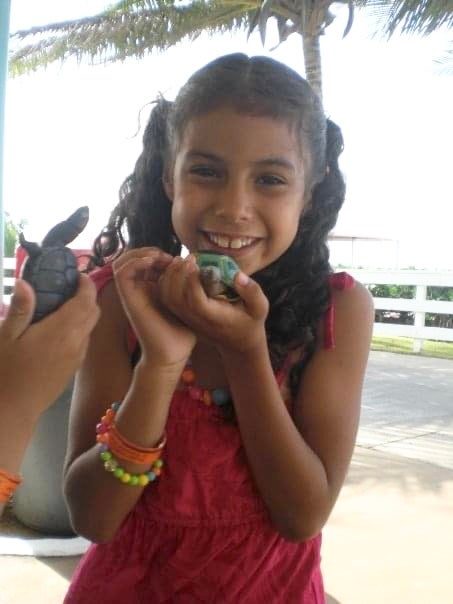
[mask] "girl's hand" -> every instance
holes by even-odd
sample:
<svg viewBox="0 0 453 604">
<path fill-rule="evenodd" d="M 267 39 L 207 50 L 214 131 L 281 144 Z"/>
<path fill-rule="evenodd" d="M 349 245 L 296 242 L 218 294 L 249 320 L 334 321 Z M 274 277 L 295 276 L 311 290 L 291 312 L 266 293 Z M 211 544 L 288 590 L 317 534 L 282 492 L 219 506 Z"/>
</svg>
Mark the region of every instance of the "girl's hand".
<svg viewBox="0 0 453 604">
<path fill-rule="evenodd" d="M 268 301 L 258 284 L 242 272 L 238 273 L 235 278 L 235 288 L 242 302 L 232 303 L 207 297 L 200 283 L 198 267 L 193 256 L 184 259 L 175 259 L 167 268 L 159 279 L 158 288 L 159 301 L 196 333 L 214 342 L 220 350 L 227 352 L 246 352 L 266 343 L 265 322 L 269 307 Z"/>
<path fill-rule="evenodd" d="M 154 365 L 170 366 L 180 363 L 185 362 L 190 355 L 196 341 L 194 333 L 161 305 L 157 292 L 159 281 L 168 269 L 177 259 L 157 248 L 145 247 L 131 250 L 123 254 L 112 264 L 116 286 L 124 309 L 129 321 L 137 336 L 141 349 L 141 360 L 145 363 L 151 360 Z"/>
</svg>

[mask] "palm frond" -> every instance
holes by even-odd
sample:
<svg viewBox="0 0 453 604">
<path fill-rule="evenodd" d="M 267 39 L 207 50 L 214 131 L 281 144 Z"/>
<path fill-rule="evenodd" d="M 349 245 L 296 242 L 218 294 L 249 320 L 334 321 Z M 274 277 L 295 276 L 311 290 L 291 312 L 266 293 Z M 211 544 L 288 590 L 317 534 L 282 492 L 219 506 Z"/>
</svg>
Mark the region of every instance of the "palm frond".
<svg viewBox="0 0 453 604">
<path fill-rule="evenodd" d="M 453 27 L 453 0 L 367 0 L 360 3 L 370 9 L 370 14 L 375 17 L 378 23 L 378 28 L 384 35 L 391 36 L 397 31 L 401 31 L 402 33 L 427 35 L 444 26 L 449 28 Z"/>
<path fill-rule="evenodd" d="M 79 61 L 87 57 L 91 62 L 100 61 L 105 62 L 123 60 L 129 57 L 141 57 L 154 50 L 162 51 L 186 39 L 193 40 L 205 31 L 210 35 L 246 28 L 250 14 L 243 8 L 256 6 L 256 2 L 206 2 L 200 0 L 187 4 L 162 0 L 151 1 L 141 0 L 123 0 L 99 14 L 81 19 L 51 24 L 13 33 L 12 38 L 23 40 L 32 36 L 39 36 L 40 40 L 22 46 L 11 54 L 10 61 L 10 74 L 17 75 L 46 66 L 57 60 L 65 61 L 73 56 Z"/>
</svg>

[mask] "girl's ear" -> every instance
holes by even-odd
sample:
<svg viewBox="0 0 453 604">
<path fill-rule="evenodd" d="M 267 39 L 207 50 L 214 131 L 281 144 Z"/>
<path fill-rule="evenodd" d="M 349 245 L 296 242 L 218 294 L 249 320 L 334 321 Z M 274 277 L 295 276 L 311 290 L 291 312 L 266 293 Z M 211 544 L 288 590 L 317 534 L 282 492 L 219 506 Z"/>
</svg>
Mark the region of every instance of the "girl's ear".
<svg viewBox="0 0 453 604">
<path fill-rule="evenodd" d="M 171 176 L 167 170 L 164 172 L 163 179 L 163 185 L 165 192 L 167 196 L 171 202 L 173 201 L 174 193 L 174 185 L 172 176 Z"/>
</svg>

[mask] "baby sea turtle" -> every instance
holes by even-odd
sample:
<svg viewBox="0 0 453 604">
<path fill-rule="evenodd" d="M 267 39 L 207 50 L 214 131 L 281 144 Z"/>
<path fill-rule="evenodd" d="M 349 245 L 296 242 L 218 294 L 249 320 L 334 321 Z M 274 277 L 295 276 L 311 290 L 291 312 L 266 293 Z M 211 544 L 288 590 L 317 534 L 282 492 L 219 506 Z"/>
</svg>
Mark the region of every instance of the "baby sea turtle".
<svg viewBox="0 0 453 604">
<path fill-rule="evenodd" d="M 79 277 L 77 260 L 71 250 L 65 246 L 84 230 L 89 218 L 89 207 L 83 206 L 78 209 L 68 218 L 54 226 L 48 233 L 40 246 L 36 243 L 26 241 L 22 232 L 19 236 L 20 245 L 27 251 L 28 255 L 22 267 L 21 278 L 28 282 L 34 289 L 36 296 L 36 305 L 32 323 L 37 322 L 55 310 L 76 293 Z"/>
<path fill-rule="evenodd" d="M 234 288 L 234 278 L 236 274 L 240 269 L 236 263 L 231 257 L 212 251 L 201 251 L 195 254 L 196 261 L 200 270 L 200 281 L 207 295 L 214 298 L 226 300 L 230 302 L 237 302 L 240 298 Z"/>
</svg>

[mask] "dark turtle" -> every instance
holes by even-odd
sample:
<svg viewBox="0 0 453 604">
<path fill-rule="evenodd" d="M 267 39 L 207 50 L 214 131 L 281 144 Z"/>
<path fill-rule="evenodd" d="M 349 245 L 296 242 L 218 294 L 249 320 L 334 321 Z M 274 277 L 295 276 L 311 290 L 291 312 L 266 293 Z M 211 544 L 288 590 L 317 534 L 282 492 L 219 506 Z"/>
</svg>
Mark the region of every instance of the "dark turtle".
<svg viewBox="0 0 453 604">
<path fill-rule="evenodd" d="M 229 256 L 211 251 L 201 251 L 195 254 L 195 257 L 200 270 L 200 280 L 204 290 L 209 297 L 226 300 L 230 302 L 235 302 L 241 299 L 234 288 L 234 278 L 236 274 L 240 269 L 234 260 Z"/>
<path fill-rule="evenodd" d="M 37 322 L 55 310 L 74 294 L 77 290 L 79 279 L 77 260 L 71 250 L 65 246 L 84 230 L 89 218 L 89 208 L 84 206 L 75 211 L 68 219 L 55 225 L 48 233 L 40 246 L 36 243 L 26 241 L 22 232 L 19 236 L 20 243 L 28 254 L 21 271 L 21 278 L 28 282 L 34 289 L 36 296 L 36 306 L 32 321 Z"/>
</svg>

